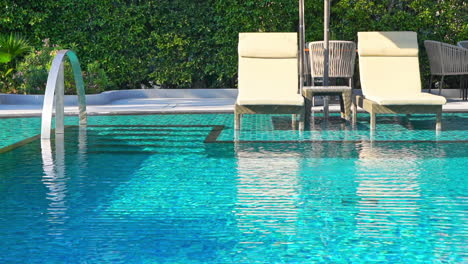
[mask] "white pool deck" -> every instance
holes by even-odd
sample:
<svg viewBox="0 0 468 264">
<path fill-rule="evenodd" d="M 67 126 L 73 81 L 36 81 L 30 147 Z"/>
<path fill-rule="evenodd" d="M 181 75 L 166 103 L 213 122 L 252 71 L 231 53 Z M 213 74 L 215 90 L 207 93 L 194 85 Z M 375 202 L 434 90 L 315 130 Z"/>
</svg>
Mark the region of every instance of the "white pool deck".
<svg viewBox="0 0 468 264">
<path fill-rule="evenodd" d="M 128 90 L 110 91 L 95 95 L 87 95 L 87 111 L 89 115 L 139 114 L 158 113 L 232 113 L 237 95 L 237 89 L 143 89 L 141 90 Z M 14 95 L 0 94 L 0 117 L 40 116 L 42 109 L 43 95 Z M 458 90 L 443 91 L 443 95 L 447 98 L 448 102 L 442 109 L 446 112 L 468 112 L 468 101 L 463 101 L 459 98 L 459 94 Z M 70 115 L 78 114 L 77 100 L 77 96 L 65 96 L 65 114 Z M 330 104 L 330 111 L 335 112 L 339 111 L 339 106 L 335 104 Z M 318 98 L 318 106 L 315 107 L 314 111 L 321 111 L 323 107 L 321 105 L 320 98 Z"/>
</svg>

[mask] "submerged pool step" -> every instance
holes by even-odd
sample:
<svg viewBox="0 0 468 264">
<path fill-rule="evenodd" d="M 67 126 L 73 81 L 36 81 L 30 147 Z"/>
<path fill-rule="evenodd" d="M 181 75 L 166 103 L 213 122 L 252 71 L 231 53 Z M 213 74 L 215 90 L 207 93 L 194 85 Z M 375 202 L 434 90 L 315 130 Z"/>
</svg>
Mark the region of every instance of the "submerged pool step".
<svg viewBox="0 0 468 264">
<path fill-rule="evenodd" d="M 149 149 L 131 150 L 127 149 L 115 150 L 108 150 L 102 149 L 104 150 L 89 150 L 85 152 L 88 154 L 99 154 L 120 155 L 135 155 L 139 154 L 144 155 L 152 155 L 156 154 L 165 155 L 173 155 L 175 151 L 174 149 L 152 149 L 154 150 Z M 200 149 L 199 151 L 195 151 L 183 150 L 184 151 L 177 150 L 178 155 L 205 155 L 205 151 Z"/>
<path fill-rule="evenodd" d="M 173 136 L 171 137 L 178 136 L 206 136 L 210 131 L 184 132 L 155 131 L 127 131 L 123 133 L 117 133 L 109 131 L 88 131 L 86 136 Z"/>
<path fill-rule="evenodd" d="M 107 153 L 112 154 L 170 154 L 175 152 L 186 154 L 197 154 L 205 152 L 204 145 L 204 141 L 212 130 L 212 127 L 171 127 L 149 126 L 97 126 L 87 127 L 85 135 L 86 143 L 86 152 L 90 154 L 103 154 Z M 72 138 L 71 144 L 75 144 L 80 134 L 79 128 L 73 127 L 66 131 L 68 140 Z"/>
<path fill-rule="evenodd" d="M 127 144 L 117 143 L 115 144 L 90 144 L 86 147 L 89 149 L 112 149 L 110 150 L 119 149 L 130 149 L 134 150 L 145 149 L 159 149 L 163 148 L 168 149 L 187 149 L 200 148 L 200 145 L 192 145 L 194 146 L 183 144 L 185 145 L 175 145 L 153 144 Z"/>
<path fill-rule="evenodd" d="M 172 154 L 176 152 L 186 154 L 196 153 L 200 153 L 205 151 L 204 145 L 201 143 L 188 143 L 174 144 L 174 142 L 166 144 L 164 142 L 160 142 L 155 144 L 150 144 L 135 142 L 111 142 L 107 143 L 91 142 L 87 142 L 85 147 L 80 150 L 89 153 L 109 153 L 122 154 L 139 153 L 162 154 L 166 153 L 168 154 Z M 74 146 L 78 146 L 75 141 L 74 143 L 70 143 Z"/>
<path fill-rule="evenodd" d="M 141 136 L 137 137 L 122 137 L 108 138 L 98 137 L 88 138 L 88 144 L 104 144 L 108 145 L 117 144 L 142 145 L 152 145 L 156 144 L 173 145 L 189 144 L 194 143 L 201 142 L 203 138 L 198 137 L 182 138 L 176 138 L 158 137 L 160 136 L 154 137 L 148 137 Z"/>
<path fill-rule="evenodd" d="M 111 128 L 109 129 L 105 129 L 105 131 L 114 131 L 112 132 L 119 131 L 140 131 L 138 132 L 145 131 L 149 131 L 168 132 L 203 132 L 207 130 L 193 129 L 183 129 L 183 130 L 167 128 L 135 128 L 137 129 L 131 128 Z M 99 131 L 104 131 L 102 130 L 96 130 Z M 90 130 L 88 131 L 92 131 L 94 130 Z"/>
</svg>

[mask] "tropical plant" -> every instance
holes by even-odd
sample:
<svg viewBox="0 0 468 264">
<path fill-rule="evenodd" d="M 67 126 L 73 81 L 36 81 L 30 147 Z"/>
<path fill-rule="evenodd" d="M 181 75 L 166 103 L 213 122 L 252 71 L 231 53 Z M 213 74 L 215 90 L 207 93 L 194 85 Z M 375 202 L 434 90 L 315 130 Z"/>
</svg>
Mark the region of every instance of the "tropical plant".
<svg viewBox="0 0 468 264">
<path fill-rule="evenodd" d="M 15 93 L 18 91 L 16 90 L 17 84 L 13 77 L 15 70 L 15 59 L 20 56 L 28 53 L 31 49 L 29 43 L 26 38 L 18 34 L 9 33 L 11 34 L 1 34 L 0 37 L 0 91 L 8 93 L 11 92 Z"/>
<path fill-rule="evenodd" d="M 27 39 L 22 36 L 18 34 L 11 33 L 6 35 L 0 35 L 0 63 L 8 63 L 12 61 L 17 57 L 30 51 L 31 47 Z"/>
</svg>

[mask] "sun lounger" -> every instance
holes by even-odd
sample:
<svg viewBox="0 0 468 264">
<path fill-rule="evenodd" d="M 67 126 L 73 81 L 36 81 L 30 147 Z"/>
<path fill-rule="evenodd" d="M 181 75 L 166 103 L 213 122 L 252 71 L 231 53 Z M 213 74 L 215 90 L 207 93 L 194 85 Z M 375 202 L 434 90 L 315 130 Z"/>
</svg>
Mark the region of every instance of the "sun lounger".
<svg viewBox="0 0 468 264">
<path fill-rule="evenodd" d="M 418 56 L 418 46 L 416 32 L 358 32 L 358 43 L 359 65 L 361 86 L 363 95 L 353 97 L 353 120 L 356 121 L 357 105 L 370 113 L 370 125 L 371 129 L 375 129 L 376 125 L 376 114 L 402 114 L 425 113 L 433 113 L 437 115 L 436 130 L 441 129 L 441 123 L 442 105 L 446 103 L 446 99 L 443 97 L 421 92 L 421 86 Z"/>
<path fill-rule="evenodd" d="M 298 87 L 298 56 L 297 33 L 240 33 L 238 50 L 239 56 L 238 89 L 239 93 L 235 106 L 235 129 L 240 129 L 241 125 L 241 116 L 244 114 L 294 114 L 293 121 L 299 116 L 299 129 L 303 129 L 304 123 L 304 98 L 299 94 Z"/>
</svg>

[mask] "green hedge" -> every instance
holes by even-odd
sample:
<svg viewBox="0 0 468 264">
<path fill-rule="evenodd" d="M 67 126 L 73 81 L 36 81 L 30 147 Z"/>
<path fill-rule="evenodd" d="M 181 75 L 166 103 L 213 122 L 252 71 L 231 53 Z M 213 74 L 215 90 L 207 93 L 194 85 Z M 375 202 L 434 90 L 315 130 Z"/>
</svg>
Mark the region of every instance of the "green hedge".
<svg viewBox="0 0 468 264">
<path fill-rule="evenodd" d="M 155 83 L 168 88 L 209 87 L 214 88 L 235 87 L 237 70 L 237 38 L 239 32 L 260 31 L 296 31 L 298 19 L 298 3 L 293 0 L 104 0 L 43 0 L 39 1 L 21 0 L 0 0 L 4 12 L 0 16 L 0 33 L 18 32 L 26 36 L 38 50 L 42 45 L 42 40 L 48 38 L 50 42 L 65 47 L 74 47 L 83 65 L 98 62 L 116 85 L 113 89 L 139 88 L 141 84 Z M 331 35 L 333 39 L 356 40 L 357 31 L 382 30 L 408 30 L 417 31 L 421 44 L 426 38 L 451 43 L 468 38 L 468 14 L 466 2 L 461 0 L 337 0 L 332 2 Z M 323 33 L 323 1 L 306 0 L 306 36 L 308 41 L 321 40 Z M 421 66 L 427 76 L 427 64 L 423 53 Z"/>
</svg>

